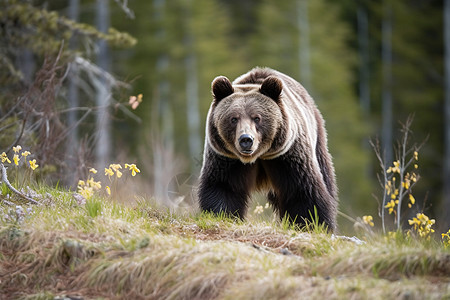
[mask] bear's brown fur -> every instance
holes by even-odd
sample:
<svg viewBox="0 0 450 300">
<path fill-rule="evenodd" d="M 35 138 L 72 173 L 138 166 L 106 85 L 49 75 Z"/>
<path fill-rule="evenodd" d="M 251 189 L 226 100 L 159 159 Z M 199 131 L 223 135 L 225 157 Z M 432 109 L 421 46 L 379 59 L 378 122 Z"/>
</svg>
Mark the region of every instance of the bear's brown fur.
<svg viewBox="0 0 450 300">
<path fill-rule="evenodd" d="M 213 100 L 207 118 L 204 157 L 199 183 L 198 194 L 201 209 L 217 213 L 223 212 L 244 218 L 251 192 L 260 190 L 267 192 L 268 200 L 281 218 L 286 216 L 292 221 L 302 225 L 313 216 L 316 207 L 319 223 L 325 223 L 330 231 L 334 231 L 336 227 L 336 216 L 338 203 L 334 169 L 327 147 L 327 139 L 323 119 L 313 100 L 303 86 L 289 76 L 268 68 L 256 68 L 239 77 L 232 83 L 224 76 L 216 77 L 212 83 Z"/>
</svg>

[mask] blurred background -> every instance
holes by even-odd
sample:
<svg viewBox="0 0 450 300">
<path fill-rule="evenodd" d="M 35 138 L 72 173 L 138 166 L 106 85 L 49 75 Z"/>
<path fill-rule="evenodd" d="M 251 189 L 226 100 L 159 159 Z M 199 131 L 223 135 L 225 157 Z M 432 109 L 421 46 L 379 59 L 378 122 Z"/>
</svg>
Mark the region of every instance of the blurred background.
<svg viewBox="0 0 450 300">
<path fill-rule="evenodd" d="M 402 135 L 401 128 L 409 116 L 413 116 L 409 145 L 420 145 L 418 169 L 421 178 L 413 190 L 417 203 L 409 214 L 425 211 L 436 220 L 436 227 L 446 229 L 450 226 L 450 65 L 450 1 L 418 0 L 388 0 L 378 1 L 286 0 L 272 1 L 242 0 L 59 0 L 52 1 L 0 0 L 0 152 L 9 151 L 18 144 L 31 149 L 42 166 L 39 177 L 46 182 L 75 189 L 78 180 L 85 177 L 89 167 L 101 168 L 115 162 L 136 163 L 141 170 L 140 181 L 132 187 L 134 191 L 172 207 L 190 208 L 196 201 L 190 196 L 201 167 L 206 115 L 211 101 L 210 83 L 216 75 L 225 75 L 232 80 L 255 66 L 267 66 L 287 74 L 301 82 L 314 98 L 326 121 L 330 151 L 334 159 L 340 193 L 340 210 L 351 217 L 378 214 L 383 193 L 377 177 L 381 170 L 370 141 L 379 141 L 388 167 L 397 158 L 396 142 Z M 347 219 L 340 219 L 341 227 L 351 226 Z"/>
</svg>

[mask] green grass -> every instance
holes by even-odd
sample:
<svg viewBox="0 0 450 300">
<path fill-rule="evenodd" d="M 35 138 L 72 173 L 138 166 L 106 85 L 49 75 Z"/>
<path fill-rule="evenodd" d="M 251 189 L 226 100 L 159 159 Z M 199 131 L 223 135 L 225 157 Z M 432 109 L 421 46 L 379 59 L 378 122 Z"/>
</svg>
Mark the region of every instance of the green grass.
<svg viewBox="0 0 450 300">
<path fill-rule="evenodd" d="M 12 209 L 2 205 L 0 220 L 0 290 L 4 297 L 16 299 L 52 299 L 64 296 L 78 296 L 87 299 L 105 298 L 110 299 L 135 298 L 164 299 L 306 299 L 314 298 L 345 299 L 444 299 L 450 297 L 450 252 L 437 242 L 419 240 L 399 234 L 391 238 L 378 235 L 367 237 L 364 245 L 358 245 L 341 238 L 334 238 L 321 226 L 312 222 L 306 230 L 301 230 L 285 221 L 263 221 L 256 218 L 246 221 L 204 213 L 172 212 L 141 199 L 133 204 L 120 204 L 101 198 L 94 198 L 81 205 L 68 193 L 62 190 L 42 187 L 37 189 L 45 206 L 32 206 L 33 212 L 25 215 L 22 221 L 7 220 L 4 215 Z"/>
</svg>

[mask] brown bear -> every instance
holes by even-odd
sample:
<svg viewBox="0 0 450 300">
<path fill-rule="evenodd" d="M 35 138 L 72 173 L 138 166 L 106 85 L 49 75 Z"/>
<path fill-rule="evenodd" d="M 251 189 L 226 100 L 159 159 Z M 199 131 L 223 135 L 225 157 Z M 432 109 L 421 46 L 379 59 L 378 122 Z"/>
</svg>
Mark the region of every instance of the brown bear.
<svg viewBox="0 0 450 300">
<path fill-rule="evenodd" d="M 333 162 L 327 148 L 327 137 L 322 116 L 311 97 L 302 85 L 290 77 L 280 72 L 267 68 L 254 68 L 231 83 L 228 78 L 221 76 L 215 78 L 212 83 L 213 100 L 207 116 L 204 154 L 198 189 L 199 204 L 202 210 L 217 213 L 222 212 L 244 218 L 252 191 L 262 191 L 267 193 L 268 200 L 281 218 L 288 217 L 290 221 L 302 226 L 315 215 L 316 208 L 319 223 L 324 223 L 330 231 L 336 230 L 336 218 L 338 201 Z"/>
</svg>

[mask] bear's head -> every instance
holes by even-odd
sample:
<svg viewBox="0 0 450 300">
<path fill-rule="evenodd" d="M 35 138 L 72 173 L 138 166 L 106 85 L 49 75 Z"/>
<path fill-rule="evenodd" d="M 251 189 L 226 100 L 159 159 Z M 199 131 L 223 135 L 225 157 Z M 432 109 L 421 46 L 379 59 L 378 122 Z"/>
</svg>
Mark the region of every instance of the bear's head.
<svg viewBox="0 0 450 300">
<path fill-rule="evenodd" d="M 212 136 L 210 134 L 209 138 L 212 143 L 215 150 L 227 156 L 236 158 L 245 163 L 252 163 L 271 149 L 273 141 L 275 140 L 278 131 L 283 124 L 283 118 L 280 106 L 283 85 L 280 79 L 273 76 L 267 77 L 262 84 L 254 84 L 232 85 L 228 78 L 220 76 L 214 79 L 212 83 L 213 102 L 210 119 L 210 124 L 214 128 Z"/>
</svg>

